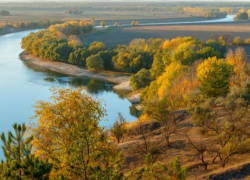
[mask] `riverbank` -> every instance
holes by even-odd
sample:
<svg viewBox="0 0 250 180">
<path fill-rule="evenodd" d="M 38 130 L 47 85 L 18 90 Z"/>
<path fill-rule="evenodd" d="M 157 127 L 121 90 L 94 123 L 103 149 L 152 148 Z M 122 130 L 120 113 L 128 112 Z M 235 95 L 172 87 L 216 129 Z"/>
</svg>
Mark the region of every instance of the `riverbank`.
<svg viewBox="0 0 250 180">
<path fill-rule="evenodd" d="M 52 61 L 43 59 L 27 53 L 26 52 L 22 52 L 19 56 L 22 61 L 32 66 L 39 66 L 47 69 L 52 71 L 73 76 L 82 77 L 86 77 L 93 78 L 98 80 L 107 81 L 116 84 L 113 88 L 117 90 L 123 90 L 130 91 L 132 90 L 128 82 L 129 82 L 130 75 L 129 74 L 125 74 L 107 71 L 103 71 L 98 73 L 93 72 L 84 68 L 74 65 L 61 62 Z"/>
</svg>

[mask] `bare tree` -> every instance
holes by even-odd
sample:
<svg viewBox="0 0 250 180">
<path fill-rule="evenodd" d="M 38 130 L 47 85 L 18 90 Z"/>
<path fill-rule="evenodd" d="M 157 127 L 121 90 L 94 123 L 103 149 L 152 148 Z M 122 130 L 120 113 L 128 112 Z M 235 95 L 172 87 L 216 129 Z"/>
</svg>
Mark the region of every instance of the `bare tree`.
<svg viewBox="0 0 250 180">
<path fill-rule="evenodd" d="M 199 160 L 203 163 L 205 171 L 206 169 L 207 171 L 208 164 L 205 160 L 205 153 L 206 153 L 208 149 L 206 143 L 202 140 L 198 142 L 194 143 L 190 138 L 188 135 L 187 131 L 186 133 L 186 136 L 188 141 L 190 145 L 196 153 Z"/>
</svg>

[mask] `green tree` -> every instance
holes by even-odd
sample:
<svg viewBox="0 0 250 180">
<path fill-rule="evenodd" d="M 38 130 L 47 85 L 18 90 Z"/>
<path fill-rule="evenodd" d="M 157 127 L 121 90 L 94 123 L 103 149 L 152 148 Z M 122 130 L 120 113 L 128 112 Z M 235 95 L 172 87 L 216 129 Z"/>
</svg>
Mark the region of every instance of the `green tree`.
<svg viewBox="0 0 250 180">
<path fill-rule="evenodd" d="M 88 49 L 90 53 L 94 55 L 94 54 L 98 54 L 99 52 L 104 51 L 108 48 L 106 46 L 103 42 L 99 42 L 95 41 L 96 42 L 91 43 Z"/>
<path fill-rule="evenodd" d="M 153 103 L 151 102 L 147 104 L 144 110 L 148 115 L 156 120 L 161 124 L 163 128 L 163 132 L 162 134 L 166 140 L 167 146 L 170 146 L 170 136 L 176 132 L 176 127 L 177 129 L 176 123 L 176 119 L 174 113 L 169 110 L 170 103 L 165 99 L 161 100 L 160 100 Z"/>
<path fill-rule="evenodd" d="M 110 131 L 112 136 L 116 138 L 117 142 L 119 143 L 123 140 L 125 133 L 126 135 L 127 130 L 125 126 L 127 122 L 126 121 L 120 112 L 119 114 L 118 112 L 118 118 L 115 122 L 113 126 L 111 127 Z"/>
<path fill-rule="evenodd" d="M 151 81 L 150 72 L 150 71 L 144 68 L 142 69 L 136 74 L 132 76 L 131 76 L 130 80 L 130 84 L 133 90 L 138 90 L 145 87 L 149 85 Z"/>
<path fill-rule="evenodd" d="M 8 132 L 8 137 L 7 140 L 4 133 L 1 134 L 1 139 L 3 143 L 2 147 L 6 161 L 5 163 L 2 159 L 1 168 L 1 173 L 0 177 L 4 179 L 15 179 L 19 180 L 26 179 L 37 179 L 44 180 L 48 179 L 52 166 L 47 160 L 43 161 L 31 154 L 32 147 L 31 142 L 34 138 L 31 136 L 25 138 L 26 128 L 25 124 L 19 125 L 15 123 L 13 126 L 14 130 L 14 135 L 12 132 Z"/>
<path fill-rule="evenodd" d="M 199 65 L 197 69 L 197 77 L 200 84 L 200 89 L 202 93 L 205 97 L 209 97 L 226 96 L 229 91 L 229 87 L 230 77 L 232 73 L 232 67 L 226 63 L 223 59 L 218 59 L 215 57 L 211 58 L 209 58 Z"/>
<path fill-rule="evenodd" d="M 163 61 L 161 52 L 159 51 L 154 55 L 153 62 L 152 66 L 150 70 L 150 71 L 152 79 L 155 79 L 163 73 L 165 69 L 165 66 Z"/>
<path fill-rule="evenodd" d="M 145 164 L 143 167 L 135 169 L 130 172 L 129 173 L 125 179 L 126 180 L 139 180 L 143 179 L 160 180 L 158 179 L 165 180 L 185 180 L 187 176 L 188 170 L 188 168 L 187 167 L 183 168 L 181 164 L 179 156 L 177 156 L 174 162 L 173 162 L 168 166 L 160 162 L 158 162 L 154 163 L 151 155 L 149 154 L 147 154 L 145 158 Z"/>
<path fill-rule="evenodd" d="M 87 68 L 96 72 L 104 69 L 104 63 L 102 58 L 98 55 L 91 55 L 91 56 L 87 58 L 86 63 Z"/>
</svg>

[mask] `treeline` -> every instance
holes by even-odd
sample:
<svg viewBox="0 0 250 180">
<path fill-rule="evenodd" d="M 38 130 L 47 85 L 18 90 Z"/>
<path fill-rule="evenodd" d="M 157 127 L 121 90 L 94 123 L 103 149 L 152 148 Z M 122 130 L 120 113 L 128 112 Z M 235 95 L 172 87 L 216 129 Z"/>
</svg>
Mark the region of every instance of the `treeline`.
<svg viewBox="0 0 250 180">
<path fill-rule="evenodd" d="M 108 49 L 103 42 L 94 42 L 89 45 L 89 47 L 83 46 L 78 39 L 69 35 L 68 39 L 62 39 L 63 35 L 57 33 L 53 29 L 55 28 L 48 28 L 52 31 L 42 31 L 35 33 L 31 33 L 28 37 L 23 38 L 22 45 L 26 52 L 31 53 L 42 58 L 52 60 L 65 62 L 83 66 L 96 71 L 101 70 L 110 70 L 123 72 L 136 73 L 144 68 L 148 70 L 156 71 L 156 73 L 160 73 L 163 68 L 162 64 L 168 64 L 174 61 L 181 61 L 184 65 L 192 64 L 197 59 L 204 59 L 213 55 L 217 56 L 218 58 L 222 57 L 226 50 L 226 45 L 212 40 L 205 43 L 203 43 L 198 39 L 190 37 L 182 39 L 181 37 L 173 40 L 176 44 L 181 44 L 181 46 L 174 46 L 170 48 L 162 48 L 168 46 L 169 40 L 165 41 L 161 39 L 151 39 L 147 40 L 143 39 L 135 39 L 128 45 L 120 45 L 114 48 Z M 164 59 L 164 62 L 159 62 L 160 57 Z"/>
<path fill-rule="evenodd" d="M 10 12 L 5 10 L 1 10 L 0 12 L 0 16 L 10 16 Z"/>
<path fill-rule="evenodd" d="M 204 15 L 205 18 L 210 19 L 214 19 L 225 18 L 227 16 L 227 12 L 206 12 Z"/>
<path fill-rule="evenodd" d="M 234 19 L 236 21 L 244 20 L 248 20 L 250 17 L 250 8 L 249 10 L 241 9 L 240 9 L 238 13 L 236 15 Z"/>
<path fill-rule="evenodd" d="M 36 21 L 38 22 L 31 21 L 19 22 L 0 22 L 0 30 L 11 29 L 33 29 L 46 28 L 50 26 L 51 25 L 60 24 L 64 22 L 65 21 L 59 20 L 49 20 L 45 19 L 47 20 Z"/>
<path fill-rule="evenodd" d="M 82 14 L 84 12 L 81 10 L 76 9 L 72 9 L 64 12 L 67 14 Z"/>
</svg>

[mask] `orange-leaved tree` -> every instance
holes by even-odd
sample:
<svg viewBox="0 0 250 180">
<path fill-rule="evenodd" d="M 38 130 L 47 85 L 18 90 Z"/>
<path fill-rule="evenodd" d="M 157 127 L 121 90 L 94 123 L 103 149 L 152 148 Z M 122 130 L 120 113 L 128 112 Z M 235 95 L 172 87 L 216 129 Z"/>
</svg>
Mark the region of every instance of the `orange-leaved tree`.
<svg viewBox="0 0 250 180">
<path fill-rule="evenodd" d="M 107 135 L 99 125 L 100 120 L 105 116 L 105 110 L 102 106 L 100 101 L 92 98 L 80 88 L 75 91 L 71 89 L 52 89 L 53 94 L 50 101 L 46 102 L 42 101 L 37 102 L 34 119 L 37 119 L 37 124 L 33 125 L 31 128 L 34 138 L 33 144 L 35 153 L 38 157 L 47 158 L 54 165 L 50 178 L 55 179 L 115 179 L 121 175 L 120 172 L 121 154 L 117 151 L 115 147 L 108 143 L 107 139 Z"/>
</svg>

